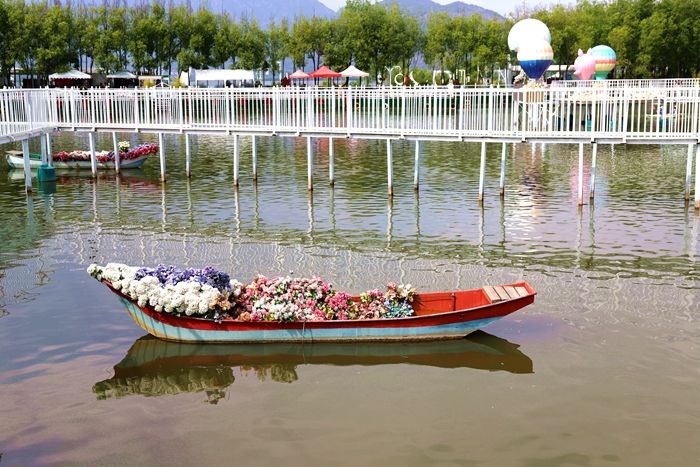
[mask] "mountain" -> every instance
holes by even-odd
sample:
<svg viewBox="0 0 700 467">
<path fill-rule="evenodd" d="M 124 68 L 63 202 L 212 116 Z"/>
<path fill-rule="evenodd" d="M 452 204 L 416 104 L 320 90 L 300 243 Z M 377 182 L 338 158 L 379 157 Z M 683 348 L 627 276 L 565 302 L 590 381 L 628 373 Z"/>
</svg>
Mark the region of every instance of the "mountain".
<svg viewBox="0 0 700 467">
<path fill-rule="evenodd" d="M 239 19 L 243 17 L 256 19 L 261 27 L 265 28 L 272 19 L 278 22 L 283 18 L 287 18 L 290 23 L 298 16 L 332 18 L 338 16 L 336 12 L 317 0 L 178 0 L 173 3 L 188 3 L 193 9 L 197 9 L 202 5 L 214 13 L 228 12 L 234 18 Z M 426 24 L 431 12 L 446 12 L 451 15 L 467 15 L 478 14 L 487 19 L 503 19 L 499 14 L 491 10 L 458 1 L 445 5 L 441 5 L 429 0 L 383 0 L 388 5 L 395 4 L 405 11 L 418 18 L 421 24 Z M 127 0 L 127 4 L 136 4 L 145 0 Z M 99 0 L 92 0 L 94 4 Z"/>
<path fill-rule="evenodd" d="M 317 0 L 237 0 L 233 1 L 219 0 L 204 1 L 190 1 L 192 7 L 196 9 L 202 3 L 210 10 L 217 13 L 224 11 L 236 18 L 246 17 L 255 18 L 262 27 L 266 27 L 273 18 L 277 22 L 286 17 L 290 23 L 298 16 L 332 18 L 336 16 L 336 12 L 332 10 Z"/>
<path fill-rule="evenodd" d="M 494 11 L 483 8 L 482 7 L 457 1 L 444 5 L 439 4 L 429 0 L 384 0 L 382 3 L 389 5 L 396 4 L 402 9 L 417 17 L 422 24 L 426 24 L 431 12 L 445 12 L 452 16 L 460 16 L 458 15 L 469 16 L 475 14 L 481 15 L 485 19 L 496 19 L 503 20 L 502 16 Z"/>
</svg>

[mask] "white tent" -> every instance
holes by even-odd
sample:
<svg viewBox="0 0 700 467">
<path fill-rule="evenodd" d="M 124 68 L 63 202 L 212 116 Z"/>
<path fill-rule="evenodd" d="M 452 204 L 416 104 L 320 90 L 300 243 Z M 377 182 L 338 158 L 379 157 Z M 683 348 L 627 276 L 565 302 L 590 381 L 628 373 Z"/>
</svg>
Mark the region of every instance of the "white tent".
<svg viewBox="0 0 700 467">
<path fill-rule="evenodd" d="M 236 69 L 237 70 L 216 69 L 211 70 L 195 70 L 195 85 L 201 81 L 255 81 L 254 71 L 250 70 Z"/>
<path fill-rule="evenodd" d="M 106 76 L 107 79 L 135 79 L 138 77 L 137 76 L 130 72 L 126 71 L 120 71 L 118 72 L 112 73 Z"/>
<path fill-rule="evenodd" d="M 180 84 L 180 85 L 185 86 L 189 86 L 189 75 L 188 71 L 182 71 L 179 78 Z"/>
<path fill-rule="evenodd" d="M 49 80 L 64 79 L 76 79 L 80 80 L 87 79 L 91 79 L 91 75 L 82 72 L 74 69 L 72 69 L 67 72 L 63 73 L 56 73 L 49 75 Z"/>
<path fill-rule="evenodd" d="M 355 77 L 360 78 L 365 77 L 369 77 L 369 73 L 360 70 L 353 65 L 350 65 L 349 67 L 344 70 L 340 72 L 343 77 L 347 77 L 351 78 Z"/>
</svg>

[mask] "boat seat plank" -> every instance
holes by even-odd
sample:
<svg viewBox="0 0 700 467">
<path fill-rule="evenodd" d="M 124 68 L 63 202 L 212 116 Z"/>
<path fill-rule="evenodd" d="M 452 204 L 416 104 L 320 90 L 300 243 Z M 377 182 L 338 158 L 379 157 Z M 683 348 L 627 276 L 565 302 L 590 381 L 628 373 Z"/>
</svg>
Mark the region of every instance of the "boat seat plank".
<svg viewBox="0 0 700 467">
<path fill-rule="evenodd" d="M 509 300 L 510 298 L 506 291 L 505 290 L 502 286 L 494 286 L 494 289 L 499 296 L 501 300 Z"/>
<path fill-rule="evenodd" d="M 484 286 L 483 289 L 490 301 L 494 303 L 497 302 L 501 301 L 500 297 L 494 289 L 494 287 L 490 286 Z"/>
<path fill-rule="evenodd" d="M 504 286 L 504 289 L 508 295 L 510 299 L 514 299 L 519 298 L 519 296 L 514 287 L 512 286 Z"/>
<path fill-rule="evenodd" d="M 23 152 L 19 150 L 7 150 L 6 153 L 10 155 L 22 157 L 23 156 Z"/>
<path fill-rule="evenodd" d="M 525 287 L 520 286 L 516 286 L 518 287 L 515 287 L 515 291 L 517 292 L 520 297 L 528 295 L 528 293 Z"/>
</svg>

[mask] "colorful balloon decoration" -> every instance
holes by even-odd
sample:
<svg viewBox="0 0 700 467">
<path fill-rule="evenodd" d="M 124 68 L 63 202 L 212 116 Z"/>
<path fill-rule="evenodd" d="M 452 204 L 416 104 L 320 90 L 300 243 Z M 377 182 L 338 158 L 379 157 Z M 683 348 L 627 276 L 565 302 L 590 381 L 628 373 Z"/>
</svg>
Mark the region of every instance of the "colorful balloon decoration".
<svg viewBox="0 0 700 467">
<path fill-rule="evenodd" d="M 581 80 L 589 80 L 596 70 L 596 58 L 592 55 L 588 53 L 584 53 L 580 48 L 578 51 L 578 56 L 575 61 L 574 64 L 575 71 L 574 74 L 576 76 Z"/>
<path fill-rule="evenodd" d="M 588 53 L 594 57 L 596 61 L 595 70 L 595 76 L 596 80 L 602 80 L 606 78 L 609 72 L 613 70 L 616 64 L 616 54 L 614 50 L 608 46 L 604 45 L 598 45 L 589 50 Z"/>
<path fill-rule="evenodd" d="M 527 18 L 516 23 L 511 29 L 508 36 L 508 45 L 510 50 L 513 51 L 518 52 L 520 47 L 536 39 L 540 39 L 546 41 L 547 43 L 551 43 L 551 35 L 547 26 L 542 22 L 536 19 L 531 18 Z"/>
<path fill-rule="evenodd" d="M 535 80 L 540 78 L 552 63 L 553 59 L 553 51 L 550 44 L 546 41 L 542 39 L 532 39 L 520 45 L 517 57 L 521 67 L 528 77 Z"/>
</svg>

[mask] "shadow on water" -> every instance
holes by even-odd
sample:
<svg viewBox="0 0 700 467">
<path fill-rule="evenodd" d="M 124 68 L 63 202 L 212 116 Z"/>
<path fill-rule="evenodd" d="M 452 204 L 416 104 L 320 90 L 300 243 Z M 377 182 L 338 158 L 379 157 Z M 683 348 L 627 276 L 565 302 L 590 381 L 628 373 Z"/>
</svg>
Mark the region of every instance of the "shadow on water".
<svg viewBox="0 0 700 467">
<path fill-rule="evenodd" d="M 209 403 L 215 403 L 225 396 L 225 389 L 234 382 L 234 367 L 244 371 L 254 371 L 260 380 L 291 383 L 298 379 L 297 367 L 304 365 L 363 366 L 405 364 L 430 366 L 440 368 L 467 368 L 525 374 L 533 373 L 533 361 L 520 351 L 518 345 L 482 331 L 477 331 L 461 339 L 441 342 L 352 344 L 240 344 L 236 345 L 216 344 L 187 344 L 164 341 L 148 335 L 136 340 L 120 363 L 114 366 L 114 377 L 94 384 L 93 391 L 99 399 L 120 398 L 132 395 L 151 397 L 189 392 L 205 392 Z"/>
</svg>

